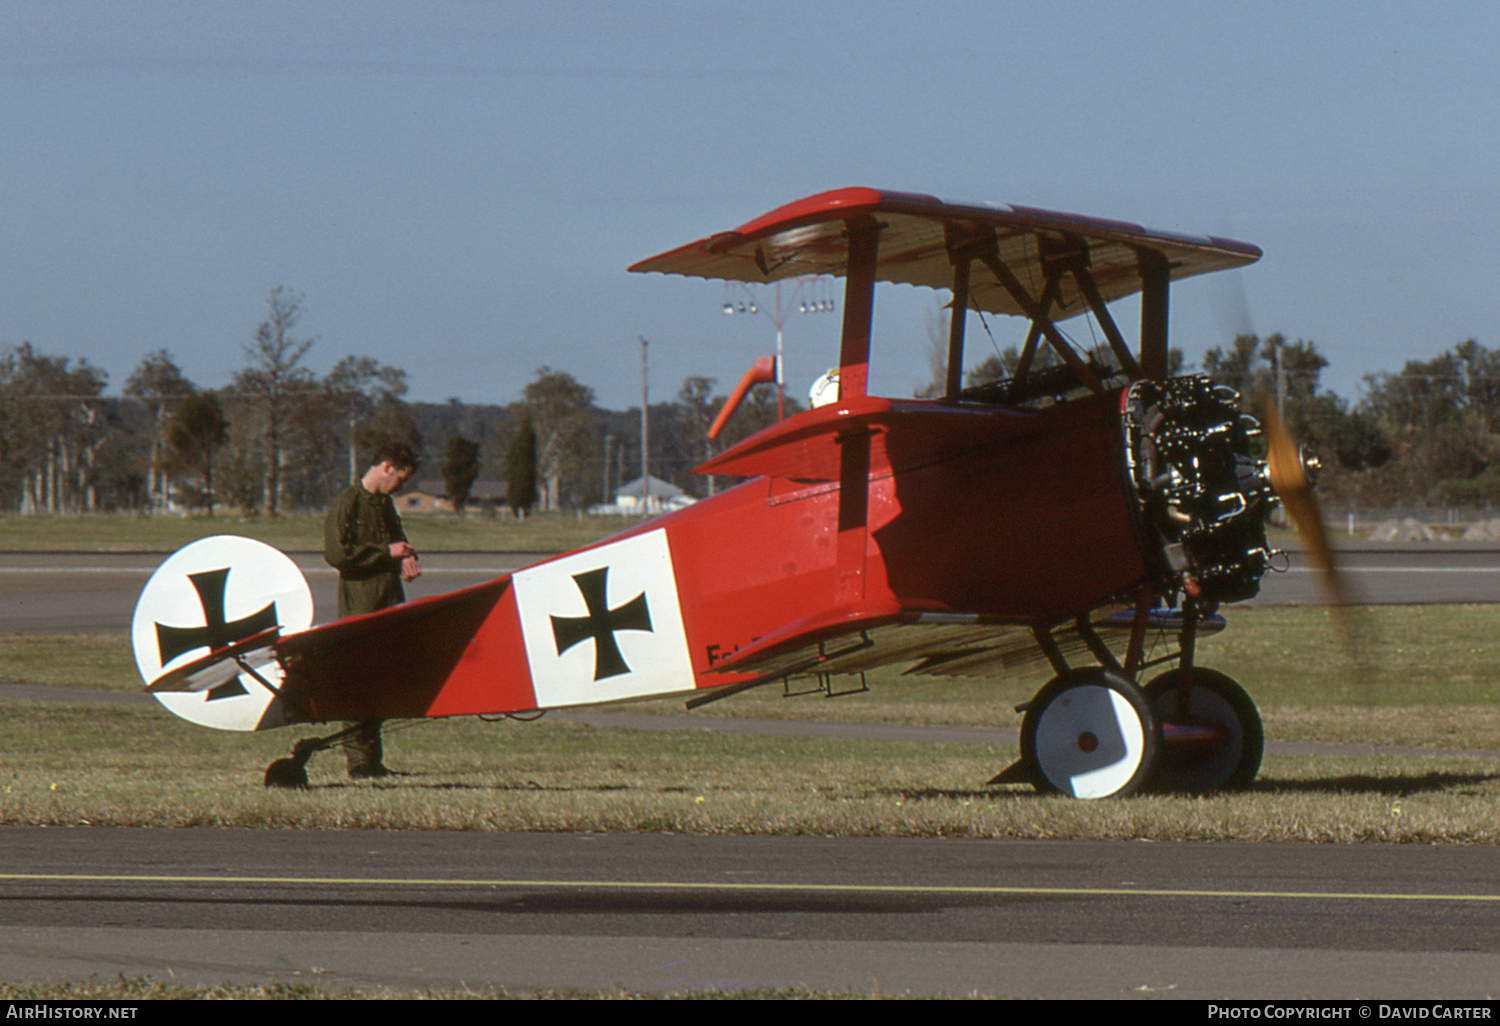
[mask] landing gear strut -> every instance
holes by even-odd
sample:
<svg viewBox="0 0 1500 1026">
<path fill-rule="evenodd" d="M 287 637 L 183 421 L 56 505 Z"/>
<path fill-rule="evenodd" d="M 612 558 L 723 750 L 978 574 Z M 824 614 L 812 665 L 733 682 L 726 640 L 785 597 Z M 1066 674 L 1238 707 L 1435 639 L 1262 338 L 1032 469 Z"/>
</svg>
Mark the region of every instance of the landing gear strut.
<svg viewBox="0 0 1500 1026">
<path fill-rule="evenodd" d="M 1222 673 L 1195 665 L 1196 641 L 1206 615 L 1196 603 L 1186 601 L 1180 613 L 1152 615 L 1147 592 L 1138 599 L 1124 665 L 1117 661 L 1086 619 L 1080 617 L 1074 629 L 1104 666 L 1071 669 L 1050 629 L 1036 628 L 1036 640 L 1057 673 L 1023 709 L 1020 738 L 1021 759 L 988 782 L 992 784 L 1030 783 L 1042 793 L 1061 793 L 1080 798 L 1127 796 L 1143 788 L 1157 792 L 1201 794 L 1250 786 L 1258 772 L 1264 748 L 1263 726 L 1254 702 L 1240 685 Z M 1161 626 L 1175 625 L 1178 651 L 1148 663 L 1143 660 L 1144 636 L 1154 617 Z M 1180 664 L 1141 687 L 1134 682 L 1142 667 L 1174 659 Z"/>
</svg>

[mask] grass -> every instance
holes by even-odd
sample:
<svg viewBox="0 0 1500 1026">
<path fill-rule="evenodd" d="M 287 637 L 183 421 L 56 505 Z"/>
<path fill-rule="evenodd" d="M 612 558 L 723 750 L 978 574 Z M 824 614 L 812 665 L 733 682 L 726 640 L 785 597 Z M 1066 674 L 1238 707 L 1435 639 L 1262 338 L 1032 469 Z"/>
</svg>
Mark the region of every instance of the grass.
<svg viewBox="0 0 1500 1026">
<path fill-rule="evenodd" d="M 0 551 L 115 552 L 171 552 L 201 538 L 219 534 L 245 535 L 287 551 L 319 551 L 322 546 L 322 513 L 290 513 L 273 518 L 221 515 L 217 517 L 99 513 L 22 516 L 0 513 Z M 537 512 L 523 522 L 505 515 L 410 514 L 403 522 L 420 550 L 437 551 L 561 552 L 605 538 L 642 522 L 638 517 L 586 516 L 576 512 Z M 1267 533 L 1273 546 L 1287 548 L 1299 545 L 1295 533 L 1273 525 Z"/>
<path fill-rule="evenodd" d="M 1495 631 L 1496 607 L 1489 605 L 1371 607 L 1359 610 L 1363 671 L 1356 672 L 1331 613 L 1320 607 L 1238 607 L 1225 610 L 1228 629 L 1198 642 L 1197 663 L 1226 672 L 1247 687 L 1269 722 L 1287 722 L 1294 738 L 1313 736 L 1385 744 L 1449 744 L 1462 738 L 1466 746 L 1500 749 L 1500 722 L 1486 710 L 1470 731 L 1454 720 L 1500 704 L 1500 632 Z M 871 693 L 835 700 L 783 701 L 774 685 L 706 707 L 705 712 L 735 715 L 975 725 L 1011 723 L 1010 708 L 1029 699 L 1051 673 L 1042 663 L 1002 677 L 981 679 L 904 676 L 890 669 L 870 674 Z M 1413 741 L 1408 731 L 1410 708 L 1447 708 L 1445 724 Z M 1334 734 L 1308 735 L 1307 730 L 1335 730 Z M 1378 733 L 1369 723 L 1383 724 Z"/>
<path fill-rule="evenodd" d="M 143 686 L 131 650 L 130 636 L 127 632 L 72 633 L 50 632 L 18 632 L 0 634 L 0 680 L 110 690 L 138 690 Z"/>
<path fill-rule="evenodd" d="M 0 516 L 0 551 L 171 552 L 201 538 L 219 534 L 246 535 L 286 551 L 322 551 L 322 514 L 292 514 L 274 518 L 143 516 L 124 514 L 82 514 L 69 516 Z M 604 538 L 641 522 L 638 518 L 581 516 L 573 513 L 537 513 L 522 522 L 508 517 L 433 515 L 412 515 L 405 519 L 406 530 L 421 551 L 478 551 L 545 552 L 564 551 Z"/>
<path fill-rule="evenodd" d="M 308 730 L 246 735 L 204 731 L 152 707 L 0 702 L 0 823 L 532 830 L 734 832 L 840 835 L 1500 842 L 1492 811 L 1500 781 L 1491 760 L 1458 757 L 1268 758 L 1256 787 L 1245 793 L 1198 799 L 1148 795 L 1122 802 L 1084 803 L 982 784 L 1015 757 L 1014 746 L 908 744 L 605 729 L 547 719 L 535 724 L 444 721 L 390 734 L 391 762 L 407 774 L 375 785 L 343 780 L 338 752 L 314 759 L 309 793 L 265 792 L 258 784 L 264 766 Z M 1356 685 L 1325 613 L 1315 607 L 1231 610 L 1231 629 L 1200 644 L 1201 662 L 1231 670 L 1261 702 L 1269 740 L 1317 740 L 1484 751 L 1500 747 L 1500 647 L 1490 607 L 1385 607 L 1369 610 L 1372 676 Z M 833 701 L 814 696 L 787 702 L 774 686 L 712 704 L 700 713 L 707 728 L 717 715 L 1015 727 L 1021 718 L 1011 708 L 1041 685 L 1044 671 L 994 681 L 903 678 L 889 670 L 870 675 L 871 691 Z M 125 635 L 0 635 L 0 679 L 118 688 L 139 688 Z M 683 712 L 679 701 L 634 705 L 630 711 Z"/>
<path fill-rule="evenodd" d="M 306 792 L 264 791 L 258 783 L 264 765 L 284 752 L 295 733 L 221 734 L 196 728 L 149 707 L 87 707 L 73 704 L 9 702 L 0 707 L 5 752 L 0 777 L 0 824 L 781 834 L 785 835 L 1500 843 L 1493 807 L 1500 795 L 1500 775 L 1488 760 L 1455 758 L 1268 758 L 1256 787 L 1244 793 L 1198 798 L 1151 796 L 1098 804 L 1037 795 L 1027 788 L 988 788 L 982 783 L 1016 756 L 1014 746 L 910 744 L 607 729 L 549 720 L 528 724 L 454 720 L 388 732 L 388 759 L 403 775 L 373 784 L 346 781 L 338 752 L 319 755 L 310 766 L 312 787 Z"/>
<path fill-rule="evenodd" d="M 391 988 L 335 990 L 313 984 L 295 983 L 276 983 L 261 985 L 221 984 L 210 986 L 187 986 L 160 982 L 148 977 L 121 978 L 114 982 L 23 984 L 0 983 L 0 1001 L 112 1001 L 125 1002 L 143 1000 L 338 1000 L 361 999 L 388 1000 L 546 1000 L 567 999 L 590 1000 L 659 1000 L 663 999 L 754 1000 L 799 1000 L 879 998 L 909 999 L 911 995 L 888 995 L 877 992 L 820 992 L 800 988 L 711 991 L 661 992 L 558 990 L 513 992 L 504 988 L 399 990 Z"/>
</svg>

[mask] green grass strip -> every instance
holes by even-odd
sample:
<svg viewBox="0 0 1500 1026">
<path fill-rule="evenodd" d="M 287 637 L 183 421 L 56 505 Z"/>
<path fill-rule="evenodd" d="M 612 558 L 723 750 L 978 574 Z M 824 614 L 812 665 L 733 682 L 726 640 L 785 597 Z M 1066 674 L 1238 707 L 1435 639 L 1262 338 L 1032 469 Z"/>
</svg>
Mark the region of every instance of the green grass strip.
<svg viewBox="0 0 1500 1026">
<path fill-rule="evenodd" d="M 1478 903 L 1500 902 L 1500 894 L 1450 894 L 1207 889 L 1197 888 L 1015 886 L 990 885 L 904 885 L 785 883 L 523 879 L 458 879 L 330 877 L 277 877 L 116 874 L 14 874 L 0 874 L 0 880 L 30 882 L 138 883 L 343 886 L 506 889 L 588 891 L 765 893 L 995 896 L 1180 897 L 1228 899 L 1335 899 L 1339 900 L 1421 902 L 1442 901 Z"/>
</svg>

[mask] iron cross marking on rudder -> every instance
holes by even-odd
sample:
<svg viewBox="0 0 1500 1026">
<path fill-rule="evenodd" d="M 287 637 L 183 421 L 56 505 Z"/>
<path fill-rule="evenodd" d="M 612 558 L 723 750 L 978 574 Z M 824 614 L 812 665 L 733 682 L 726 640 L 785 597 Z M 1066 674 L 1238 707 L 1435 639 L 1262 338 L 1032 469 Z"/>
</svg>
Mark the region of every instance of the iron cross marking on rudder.
<svg viewBox="0 0 1500 1026">
<path fill-rule="evenodd" d="M 614 636 L 616 631 L 625 630 L 653 631 L 647 600 L 644 591 L 633 599 L 610 611 L 607 600 L 607 578 L 609 567 L 572 576 L 584 599 L 589 615 L 582 617 L 550 617 L 559 656 L 583 640 L 591 638 L 595 641 L 595 681 L 631 672 L 620 651 Z"/>
<path fill-rule="evenodd" d="M 230 568 L 222 568 L 187 575 L 198 595 L 205 619 L 204 626 L 187 628 L 155 623 L 161 664 L 165 665 L 182 653 L 201 647 L 218 650 L 278 624 L 275 601 L 258 611 L 234 621 L 225 621 L 225 590 Z M 208 694 L 208 700 L 246 693 L 236 681 L 211 689 Z"/>
</svg>

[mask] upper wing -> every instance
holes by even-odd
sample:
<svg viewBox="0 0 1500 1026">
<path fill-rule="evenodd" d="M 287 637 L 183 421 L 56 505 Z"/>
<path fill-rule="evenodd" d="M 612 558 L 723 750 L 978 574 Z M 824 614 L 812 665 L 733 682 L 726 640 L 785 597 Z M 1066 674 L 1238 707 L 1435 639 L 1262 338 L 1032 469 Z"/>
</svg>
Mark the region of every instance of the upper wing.
<svg viewBox="0 0 1500 1026">
<path fill-rule="evenodd" d="M 847 220 L 864 216 L 874 217 L 881 225 L 877 280 L 947 289 L 953 286 L 952 250 L 992 244 L 1000 260 L 1036 296 L 1052 261 L 1082 255 L 1106 303 L 1141 290 L 1140 251 L 1150 249 L 1166 259 L 1172 280 L 1248 264 L 1262 256 L 1255 245 L 1212 236 L 1196 236 L 1145 228 L 1136 224 L 1002 204 L 953 203 L 925 195 L 849 187 L 813 196 L 777 209 L 734 230 L 714 235 L 637 263 L 630 270 L 753 282 L 845 272 Z M 970 285 L 970 306 L 990 312 L 1030 316 L 990 267 L 976 260 Z M 1073 276 L 1063 276 L 1052 317 L 1059 321 L 1087 310 L 1087 300 Z"/>
</svg>

